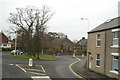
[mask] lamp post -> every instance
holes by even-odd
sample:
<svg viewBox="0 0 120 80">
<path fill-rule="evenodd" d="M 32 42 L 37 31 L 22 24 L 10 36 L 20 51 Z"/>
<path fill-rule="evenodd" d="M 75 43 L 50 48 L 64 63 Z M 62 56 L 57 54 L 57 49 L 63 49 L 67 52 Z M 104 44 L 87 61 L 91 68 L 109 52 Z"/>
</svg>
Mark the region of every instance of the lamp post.
<svg viewBox="0 0 120 80">
<path fill-rule="evenodd" d="M 16 38 L 15 39 L 15 52 L 16 54 L 17 46 L 17 32 L 15 31 Z"/>
<path fill-rule="evenodd" d="M 44 50 L 42 49 L 44 49 L 43 44 L 44 46 L 43 39 L 43 34 L 42 32 L 41 43 L 41 54 L 43 55 L 44 54 Z"/>
<path fill-rule="evenodd" d="M 87 63 L 86 68 L 89 68 L 87 69 L 91 68 L 91 64 L 90 60 L 92 59 L 90 59 L 91 53 L 89 52 L 87 52 Z M 86 20 L 87 22 L 87 29 L 88 27 L 87 33 L 89 30 L 89 19 L 87 18 L 81 18 L 81 20 Z"/>
<path fill-rule="evenodd" d="M 88 30 L 89 32 L 89 19 L 87 18 L 81 18 L 81 20 L 86 20 L 87 22 Z"/>
<path fill-rule="evenodd" d="M 42 56 L 44 52 L 43 51 L 43 38 L 41 38 L 41 39 L 42 51 L 41 50 Z"/>
</svg>

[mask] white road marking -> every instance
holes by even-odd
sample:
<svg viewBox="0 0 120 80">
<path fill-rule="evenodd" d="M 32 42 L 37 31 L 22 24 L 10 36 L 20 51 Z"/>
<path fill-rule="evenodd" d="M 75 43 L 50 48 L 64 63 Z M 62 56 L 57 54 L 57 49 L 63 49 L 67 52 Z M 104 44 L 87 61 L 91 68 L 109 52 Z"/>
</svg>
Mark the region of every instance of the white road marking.
<svg viewBox="0 0 120 80">
<path fill-rule="evenodd" d="M 16 64 L 16 66 L 20 68 L 21 69 L 26 73 L 26 70 L 21 67 L 20 66 Z"/>
<path fill-rule="evenodd" d="M 81 61 L 81 59 L 77 58 L 78 61 Z"/>
<path fill-rule="evenodd" d="M 15 64 L 8 64 L 12 66 L 13 65 Z"/>
<path fill-rule="evenodd" d="M 45 73 L 45 70 L 42 65 L 40 65 L 44 73 Z"/>
<path fill-rule="evenodd" d="M 35 66 L 40 66 L 41 67 L 43 72 L 45 73 L 45 70 L 42 65 L 37 65 Z"/>
<path fill-rule="evenodd" d="M 44 71 L 42 70 L 34 69 L 30 69 L 24 68 L 26 70 L 37 71 Z"/>
<path fill-rule="evenodd" d="M 34 65 L 37 66 L 41 66 L 39 65 Z"/>
<path fill-rule="evenodd" d="M 30 73 L 40 75 L 47 75 L 45 74 L 35 72 L 27 72 Z"/>
<path fill-rule="evenodd" d="M 51 78 L 48 76 L 31 76 L 31 78 Z"/>
</svg>

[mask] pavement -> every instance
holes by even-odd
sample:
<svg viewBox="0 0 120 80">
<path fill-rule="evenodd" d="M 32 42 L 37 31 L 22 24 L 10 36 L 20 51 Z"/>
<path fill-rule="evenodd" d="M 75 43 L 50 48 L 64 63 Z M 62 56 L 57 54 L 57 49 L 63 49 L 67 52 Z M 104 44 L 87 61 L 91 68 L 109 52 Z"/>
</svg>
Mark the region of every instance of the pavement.
<svg viewBox="0 0 120 80">
<path fill-rule="evenodd" d="M 80 59 L 82 58 L 78 58 L 77 57 L 78 61 L 72 65 L 72 68 L 75 73 L 83 78 L 85 79 L 83 80 L 95 80 L 93 79 L 97 80 L 95 79 L 100 80 L 118 80 L 116 79 L 112 79 L 104 75 L 97 73 L 85 68 L 86 62 L 87 61 L 86 58 Z"/>
</svg>

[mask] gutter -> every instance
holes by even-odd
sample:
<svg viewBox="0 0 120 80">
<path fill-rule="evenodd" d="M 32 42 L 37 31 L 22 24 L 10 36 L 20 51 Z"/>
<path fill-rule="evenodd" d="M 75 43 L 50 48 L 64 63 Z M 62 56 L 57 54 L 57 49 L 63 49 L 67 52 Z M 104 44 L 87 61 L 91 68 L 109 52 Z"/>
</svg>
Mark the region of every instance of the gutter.
<svg viewBox="0 0 120 80">
<path fill-rule="evenodd" d="M 120 28 L 120 24 L 119 26 L 117 26 L 110 28 L 104 29 L 93 31 L 88 32 L 88 34 L 99 32 L 100 32 L 113 29 Z"/>
</svg>

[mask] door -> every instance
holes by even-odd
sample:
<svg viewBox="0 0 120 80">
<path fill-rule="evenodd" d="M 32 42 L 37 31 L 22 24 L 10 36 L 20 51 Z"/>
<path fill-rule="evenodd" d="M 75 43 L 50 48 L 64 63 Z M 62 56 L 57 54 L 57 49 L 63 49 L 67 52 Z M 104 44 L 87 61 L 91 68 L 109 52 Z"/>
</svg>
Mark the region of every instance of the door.
<svg viewBox="0 0 120 80">
<path fill-rule="evenodd" d="M 91 55 L 89 55 L 89 68 L 91 68 Z"/>
</svg>

